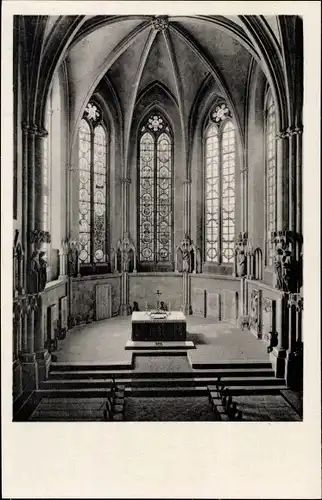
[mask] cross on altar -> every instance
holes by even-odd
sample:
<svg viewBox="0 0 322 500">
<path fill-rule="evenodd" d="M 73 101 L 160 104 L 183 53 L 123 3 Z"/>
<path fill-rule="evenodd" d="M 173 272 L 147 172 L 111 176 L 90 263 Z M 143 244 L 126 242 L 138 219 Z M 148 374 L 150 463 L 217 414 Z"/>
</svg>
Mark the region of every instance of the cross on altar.
<svg viewBox="0 0 322 500">
<path fill-rule="evenodd" d="M 161 311 L 160 310 L 160 305 L 159 298 L 161 295 L 161 291 L 160 293 L 158 289 L 156 293 L 157 297 L 157 312 Z"/>
</svg>

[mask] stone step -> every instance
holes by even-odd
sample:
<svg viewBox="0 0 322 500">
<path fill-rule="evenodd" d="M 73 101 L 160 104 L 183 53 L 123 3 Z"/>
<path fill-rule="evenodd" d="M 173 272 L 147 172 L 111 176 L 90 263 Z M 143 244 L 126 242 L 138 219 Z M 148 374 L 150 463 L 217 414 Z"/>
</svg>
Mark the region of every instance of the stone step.
<svg viewBox="0 0 322 500">
<path fill-rule="evenodd" d="M 208 377 L 216 379 L 218 376 L 223 377 L 275 377 L 274 369 L 268 368 L 259 369 L 245 368 L 217 368 L 219 369 L 207 370 L 194 370 L 186 372 L 141 372 L 129 370 L 112 371 L 108 370 L 95 370 L 91 371 L 85 370 L 73 370 L 61 371 L 51 370 L 49 373 L 49 380 L 54 379 L 106 379 L 117 376 L 118 379 L 127 378 L 180 378 L 184 377 L 187 378 Z"/>
<path fill-rule="evenodd" d="M 57 389 L 55 388 L 70 389 L 95 388 L 108 388 L 112 387 L 113 383 L 113 379 L 93 379 L 95 380 L 87 379 L 78 379 L 74 380 L 66 379 L 50 379 L 40 383 L 40 389 Z"/>
<path fill-rule="evenodd" d="M 68 388 L 40 389 L 35 392 L 38 397 L 43 398 L 105 398 L 110 397 L 111 392 L 109 388 L 97 388 L 89 387 L 87 388 L 80 388 L 76 389 Z"/>
<path fill-rule="evenodd" d="M 128 340 L 125 346 L 126 350 L 144 351 L 151 350 L 151 351 L 158 350 L 170 351 L 175 350 L 180 350 L 195 349 L 195 344 L 191 341 L 156 341 L 152 342 L 146 341 L 136 341 Z"/>
<path fill-rule="evenodd" d="M 115 379 L 116 384 L 120 384 L 131 387 L 163 387 L 194 386 L 207 385 L 210 391 L 216 391 L 216 378 L 210 377 L 183 377 L 171 378 L 163 377 L 155 378 L 138 377 L 126 379 Z M 73 380 L 55 379 L 51 379 L 41 383 L 40 390 L 61 389 L 67 390 L 76 389 L 92 389 L 96 388 L 109 389 L 114 382 L 110 379 L 79 379 Z M 222 377 L 220 381 L 228 387 L 233 386 L 282 386 L 285 388 L 284 380 L 271 377 Z"/>
<path fill-rule="evenodd" d="M 215 390 L 216 379 L 206 377 L 190 378 L 181 377 L 183 378 L 170 379 L 168 378 L 147 378 L 125 379 L 122 381 L 126 386 L 135 387 L 157 387 L 196 386 L 205 385 L 209 386 L 211 390 Z M 222 378 L 222 382 L 228 387 L 233 386 L 256 386 L 258 385 L 263 386 L 267 385 L 272 386 L 276 385 L 281 386 L 283 381 L 272 377 L 233 377 Z M 117 378 L 115 383 L 118 383 Z"/>
<path fill-rule="evenodd" d="M 242 395 L 247 394 L 251 395 L 280 394 L 280 391 L 286 388 L 285 384 L 280 384 L 278 385 L 258 385 L 254 386 L 246 385 L 239 385 L 241 386 L 236 385 L 228 386 L 230 396 L 231 395 Z M 217 391 L 211 391 L 210 395 L 217 398 Z"/>
<path fill-rule="evenodd" d="M 273 367 L 269 361 L 251 360 L 242 360 L 244 359 L 236 360 L 223 360 L 219 362 L 198 362 L 194 361 L 190 358 L 188 353 L 188 357 L 190 361 L 192 368 L 202 370 L 210 369 L 231 368 L 235 369 L 236 368 L 247 368 L 254 369 L 252 368 L 261 369 L 270 369 Z"/>
<path fill-rule="evenodd" d="M 168 397 L 199 396 L 208 396 L 209 392 L 206 386 L 190 387 L 183 387 L 177 386 L 179 387 L 127 387 L 125 390 L 125 397 Z"/>
<path fill-rule="evenodd" d="M 106 371 L 125 370 L 125 369 L 129 370 L 133 368 L 132 362 L 125 361 L 123 362 L 62 362 L 52 362 L 50 366 L 50 371 L 80 371 Z"/>
<path fill-rule="evenodd" d="M 222 377 L 221 382 L 227 387 L 236 385 L 248 385 L 252 386 L 259 385 L 281 385 L 285 386 L 285 380 L 273 377 L 253 377 Z M 216 385 L 210 386 L 209 384 L 209 390 L 216 391 Z"/>
</svg>

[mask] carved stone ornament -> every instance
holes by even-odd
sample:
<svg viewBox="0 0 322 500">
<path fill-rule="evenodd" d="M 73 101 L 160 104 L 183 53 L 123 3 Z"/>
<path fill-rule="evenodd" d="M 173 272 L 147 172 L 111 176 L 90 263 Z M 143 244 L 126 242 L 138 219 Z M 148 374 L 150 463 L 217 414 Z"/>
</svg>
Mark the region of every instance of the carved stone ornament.
<svg viewBox="0 0 322 500">
<path fill-rule="evenodd" d="M 293 239 L 291 231 L 278 231 L 271 234 L 275 248 L 274 262 L 275 278 L 276 288 L 280 290 L 288 292 L 292 290 L 294 279 L 294 260 L 292 256 L 292 245 Z"/>
<path fill-rule="evenodd" d="M 193 273 L 197 273 L 197 262 L 198 250 L 197 248 L 191 239 L 190 236 L 186 234 L 183 240 L 181 241 L 176 250 L 176 271 L 186 272 L 187 273 L 191 272 L 193 265 Z M 182 269 L 178 270 L 178 256 L 181 255 L 182 263 Z M 198 261 L 198 268 L 200 267 Z"/>
<path fill-rule="evenodd" d="M 265 312 L 271 312 L 272 310 L 272 301 L 269 299 L 265 299 L 264 297 L 263 302 L 263 308 Z"/>
<path fill-rule="evenodd" d="M 303 310 L 303 297 L 298 293 L 290 293 L 288 297 L 288 307 L 292 307 L 295 306 L 297 311 L 299 311 Z"/>
<path fill-rule="evenodd" d="M 50 243 L 51 241 L 51 236 L 49 232 L 48 231 L 44 231 L 39 229 L 35 229 L 30 232 L 30 242 L 39 244 L 40 243 Z"/>
<path fill-rule="evenodd" d="M 153 26 L 156 31 L 162 31 L 168 28 L 169 24 L 168 20 L 168 16 L 156 16 L 152 21 Z"/>
<path fill-rule="evenodd" d="M 117 268 L 118 263 L 117 262 L 117 252 L 119 251 L 121 254 L 121 264 L 122 268 L 121 271 L 125 272 L 129 272 L 130 260 L 130 252 L 133 252 L 133 260 L 134 258 L 133 266 L 134 264 L 133 272 L 136 272 L 136 249 L 132 240 L 127 232 L 125 232 L 123 238 L 120 238 L 118 242 L 116 247 L 115 260 L 115 267 Z"/>
</svg>

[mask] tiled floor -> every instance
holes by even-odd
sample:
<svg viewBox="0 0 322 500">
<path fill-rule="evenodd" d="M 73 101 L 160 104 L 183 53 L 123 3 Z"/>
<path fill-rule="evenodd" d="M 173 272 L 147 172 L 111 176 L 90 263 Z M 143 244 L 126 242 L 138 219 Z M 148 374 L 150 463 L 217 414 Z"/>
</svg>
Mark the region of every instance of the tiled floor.
<svg viewBox="0 0 322 500">
<path fill-rule="evenodd" d="M 257 339 L 253 334 L 246 330 L 242 331 L 230 324 L 218 322 L 214 320 L 201 318 L 194 316 L 187 316 L 187 322 L 188 340 L 194 340 L 197 349 L 190 349 L 189 356 L 192 362 L 206 361 L 213 362 L 220 360 L 233 360 L 244 359 L 269 360 L 266 350 L 267 346 L 263 341 Z M 58 361 L 64 361 L 73 362 L 77 361 L 92 362 L 131 362 L 132 352 L 124 349 L 126 342 L 130 338 L 131 326 L 131 316 L 127 317 L 117 317 L 83 326 L 77 327 L 70 333 L 68 338 L 60 345 L 57 355 Z"/>
</svg>

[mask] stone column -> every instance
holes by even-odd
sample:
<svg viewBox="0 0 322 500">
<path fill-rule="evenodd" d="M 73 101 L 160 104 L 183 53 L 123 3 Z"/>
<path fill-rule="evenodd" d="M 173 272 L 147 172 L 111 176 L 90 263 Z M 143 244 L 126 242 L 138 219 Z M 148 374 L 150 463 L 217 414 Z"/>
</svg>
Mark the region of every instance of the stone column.
<svg viewBox="0 0 322 500">
<path fill-rule="evenodd" d="M 240 230 L 243 232 L 248 232 L 248 169 L 249 168 L 245 167 L 240 170 L 241 180 L 241 223 Z"/>
<path fill-rule="evenodd" d="M 184 235 L 189 235 L 190 237 L 191 223 L 191 179 L 187 179 L 183 181 L 183 189 L 184 211 L 184 221 L 183 227 L 184 231 Z"/>
<path fill-rule="evenodd" d="M 36 357 L 34 349 L 34 315 L 35 299 L 33 285 L 30 280 L 29 269 L 30 269 L 31 257 L 35 248 L 35 243 L 34 236 L 35 230 L 36 182 L 35 159 L 35 139 L 38 128 L 33 123 L 30 127 L 25 123 L 23 127 L 24 133 L 24 153 L 23 157 L 24 165 L 24 182 L 23 195 L 26 196 L 24 203 L 24 226 L 26 246 L 25 252 L 26 258 L 25 274 L 26 280 L 25 287 L 27 295 L 26 303 L 26 317 L 23 342 L 23 350 L 21 354 L 21 360 L 24 366 L 23 373 L 23 386 L 31 390 L 37 387 L 38 380 L 37 375 Z"/>
<path fill-rule="evenodd" d="M 303 130 L 301 127 L 297 127 L 293 130 L 296 137 L 296 232 L 301 235 L 302 232 L 302 138 Z"/>
<path fill-rule="evenodd" d="M 123 271 L 122 273 L 121 280 L 121 296 L 120 315 L 123 316 L 127 316 L 129 313 L 129 296 L 128 289 L 129 285 L 128 280 L 128 272 Z"/>
<path fill-rule="evenodd" d="M 36 135 L 35 144 L 35 176 L 37 180 L 35 206 L 35 226 L 40 232 L 39 241 L 36 241 L 36 246 L 42 247 L 50 242 L 50 236 L 48 232 L 48 228 L 44 220 L 43 215 L 45 174 L 45 170 L 47 158 L 45 158 L 45 141 L 47 141 L 48 133 L 44 128 L 39 127 Z M 51 357 L 44 345 L 44 333 L 43 310 L 43 297 L 42 290 L 39 290 L 37 301 L 34 313 L 34 349 L 38 365 L 38 380 L 40 381 L 47 377 Z"/>
<path fill-rule="evenodd" d="M 28 247 L 28 143 L 29 127 L 27 123 L 23 122 L 22 125 L 23 145 L 22 146 L 22 188 L 22 245 L 25 255 L 22 273 L 23 279 L 22 285 L 25 291 L 26 290 L 27 284 L 27 279 Z"/>
<path fill-rule="evenodd" d="M 123 178 L 121 179 L 122 189 L 122 234 L 128 232 L 128 228 L 129 222 L 128 220 L 129 216 L 129 184 L 131 183 L 131 179 L 129 178 Z"/>
<path fill-rule="evenodd" d="M 303 299 L 299 293 L 290 293 L 288 296 L 289 320 L 289 340 L 286 361 L 286 378 L 289 386 L 302 386 L 303 368 L 303 360 L 302 327 L 302 321 Z"/>
<path fill-rule="evenodd" d="M 43 303 L 43 295 L 44 294 L 40 293 L 37 298 L 37 307 L 35 308 L 34 315 L 35 342 L 34 348 L 38 367 L 38 382 L 39 382 L 48 378 L 49 366 L 50 366 L 51 356 L 48 351 L 44 346 L 45 340 L 44 310 Z"/>
<path fill-rule="evenodd" d="M 287 131 L 281 131 L 276 136 L 276 170 L 277 174 L 276 177 L 277 211 L 276 226 L 277 230 L 287 230 L 289 225 L 289 215 L 288 211 L 289 201 L 288 197 L 289 187 L 288 189 L 289 181 L 288 155 L 289 149 L 289 135 Z"/>
</svg>

